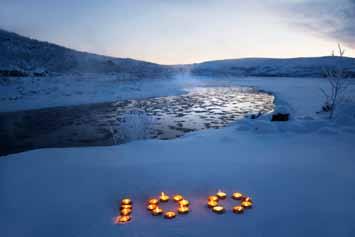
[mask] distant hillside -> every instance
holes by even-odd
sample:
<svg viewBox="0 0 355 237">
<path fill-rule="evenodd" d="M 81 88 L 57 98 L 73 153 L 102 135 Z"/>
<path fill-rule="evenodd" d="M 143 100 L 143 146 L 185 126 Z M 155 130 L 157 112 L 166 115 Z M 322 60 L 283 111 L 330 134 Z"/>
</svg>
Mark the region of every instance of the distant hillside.
<svg viewBox="0 0 355 237">
<path fill-rule="evenodd" d="M 355 78 L 355 58 L 325 57 L 316 57 L 314 58 L 302 58 L 280 59 L 258 58 L 232 59 L 228 60 L 210 61 L 192 65 L 191 72 L 196 75 L 211 76 L 239 76 L 274 77 L 324 77 L 324 69 L 333 69 L 339 67 L 343 68 L 347 72 L 348 76 Z"/>
<path fill-rule="evenodd" d="M 152 77 L 161 76 L 169 73 L 170 67 L 147 62 L 130 59 L 115 58 L 77 51 L 49 43 L 35 40 L 2 30 L 0 30 L 0 75 L 9 76 L 44 75 L 54 73 L 64 74 L 69 73 L 125 73 L 140 77 Z"/>
<path fill-rule="evenodd" d="M 349 58 L 329 57 L 307 58 L 277 59 L 259 58 L 232 59 L 228 60 L 211 61 L 197 64 L 169 66 L 136 60 L 110 57 L 77 51 L 53 44 L 32 39 L 2 30 L 0 30 L 0 76 L 41 76 L 57 74 L 90 73 L 116 73 L 127 74 L 134 77 L 143 78 L 150 78 L 166 76 L 173 73 L 190 71 L 193 75 L 210 76 L 256 76 L 265 77 L 322 77 L 324 68 L 333 68 L 340 67 L 344 68 L 348 75 L 355 78 L 355 58 Z"/>
</svg>

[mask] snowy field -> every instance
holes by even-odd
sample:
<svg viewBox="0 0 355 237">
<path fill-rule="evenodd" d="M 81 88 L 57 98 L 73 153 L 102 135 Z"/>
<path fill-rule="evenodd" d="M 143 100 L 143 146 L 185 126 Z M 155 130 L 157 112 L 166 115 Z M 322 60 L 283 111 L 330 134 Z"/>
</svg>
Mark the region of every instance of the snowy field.
<svg viewBox="0 0 355 237">
<path fill-rule="evenodd" d="M 323 114 L 317 114 L 324 100 L 319 88 L 327 86 L 327 80 L 311 78 L 227 78 L 222 79 L 194 78 L 183 76 L 174 80 L 173 85 L 166 82 L 149 85 L 138 84 L 133 87 L 145 93 L 132 94 L 128 88 L 127 93 L 104 98 L 106 100 L 138 95 L 147 97 L 181 93 L 187 88 L 198 86 L 223 86 L 234 85 L 251 86 L 271 92 L 276 96 L 276 110 L 291 112 L 291 121 L 284 123 L 271 123 L 269 115 L 255 120 L 245 119 L 225 128 L 191 133 L 181 138 L 167 141 L 153 140 L 144 140 L 111 147 L 44 149 L 1 157 L 0 162 L 1 175 L 0 196 L 0 236 L 87 236 L 292 236 L 355 236 L 355 172 L 355 111 L 354 104 L 355 86 L 349 88 L 347 99 L 339 109 L 334 120 L 329 122 Z M 172 220 L 151 216 L 145 208 L 145 201 L 163 191 L 171 195 L 179 193 L 191 201 L 191 213 Z M 231 194 L 237 190 L 253 197 L 255 207 L 242 215 L 235 215 L 229 210 L 223 215 L 214 214 L 206 206 L 207 196 L 215 193 L 219 188 Z M 118 200 L 127 196 L 134 200 L 133 221 L 125 225 L 115 225 L 112 220 L 118 213 Z M 37 96 L 27 98 L 31 101 L 1 102 L 5 111 L 30 108 Z M 66 96 L 59 96 L 55 103 L 63 105 L 74 103 L 88 103 L 101 97 L 74 96 L 67 100 L 61 101 Z M 43 95 L 35 106 L 44 108 L 55 104 Z M 229 199 L 222 204 L 229 208 L 236 202 Z M 115 87 L 111 87 L 112 94 L 116 93 Z M 147 88 L 156 88 L 147 93 Z M 104 90 L 99 90 L 103 94 L 107 95 Z"/>
</svg>

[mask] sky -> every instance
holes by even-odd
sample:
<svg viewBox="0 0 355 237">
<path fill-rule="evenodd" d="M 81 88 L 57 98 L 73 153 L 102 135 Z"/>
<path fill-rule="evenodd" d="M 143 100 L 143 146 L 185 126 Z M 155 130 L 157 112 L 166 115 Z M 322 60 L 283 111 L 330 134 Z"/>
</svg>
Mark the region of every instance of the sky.
<svg viewBox="0 0 355 237">
<path fill-rule="evenodd" d="M 70 0 L 0 0 L 0 28 L 37 39 L 55 43 L 74 49 L 117 57 L 132 58 L 164 64 L 178 64 L 193 63 L 211 60 L 249 57 L 270 57 L 283 58 L 331 55 L 332 51 L 340 43 L 345 47 L 347 56 L 355 57 L 355 0 L 196 0 Z"/>
</svg>

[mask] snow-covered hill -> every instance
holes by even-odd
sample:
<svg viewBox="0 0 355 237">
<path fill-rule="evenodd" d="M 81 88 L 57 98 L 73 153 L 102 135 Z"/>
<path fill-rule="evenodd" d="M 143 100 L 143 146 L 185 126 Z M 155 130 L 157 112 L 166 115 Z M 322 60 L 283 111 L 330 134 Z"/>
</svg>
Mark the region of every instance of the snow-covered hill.
<svg viewBox="0 0 355 237">
<path fill-rule="evenodd" d="M 355 58 L 350 58 L 346 57 L 342 58 L 338 57 L 314 57 L 312 58 L 300 58 L 282 59 L 260 58 L 255 58 L 235 59 L 214 61 L 210 61 L 198 64 L 194 64 L 191 69 L 192 73 L 196 75 L 211 76 L 248 76 L 271 77 L 324 77 L 324 69 L 333 69 L 339 67 L 343 68 L 351 77 L 355 77 Z"/>
<path fill-rule="evenodd" d="M 39 76 L 55 74 L 98 73 L 115 73 L 126 74 L 138 78 L 148 78 L 164 76 L 174 73 L 190 71 L 195 75 L 210 76 L 242 76 L 277 77 L 322 77 L 324 69 L 330 68 L 341 67 L 345 69 L 351 77 L 355 77 L 355 58 L 325 57 L 280 59 L 262 58 L 228 59 L 230 60 L 211 61 L 190 65 L 175 65 L 169 66 L 131 59 L 117 58 L 77 51 L 53 44 L 39 41 L 8 32 L 0 29 L 0 76 Z"/>
<path fill-rule="evenodd" d="M 5 31 L 0 29 L 0 75 L 11 76 L 20 76 L 33 75 L 37 76 L 55 73 L 59 74 L 76 73 L 125 73 L 140 77 L 151 77 L 160 76 L 169 73 L 169 67 L 152 63 L 130 59 L 115 58 L 77 51 L 53 44 L 45 42 L 38 41 Z"/>
</svg>

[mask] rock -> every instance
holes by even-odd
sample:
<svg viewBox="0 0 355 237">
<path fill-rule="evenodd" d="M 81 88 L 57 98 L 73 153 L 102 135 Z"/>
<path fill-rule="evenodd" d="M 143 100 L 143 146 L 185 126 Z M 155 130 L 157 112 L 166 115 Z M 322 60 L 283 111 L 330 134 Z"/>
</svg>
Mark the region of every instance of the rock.
<svg viewBox="0 0 355 237">
<path fill-rule="evenodd" d="M 276 113 L 278 114 L 273 114 L 272 117 L 271 121 L 288 121 L 289 119 L 289 115 L 287 112 L 286 114 L 280 113 Z"/>
</svg>

